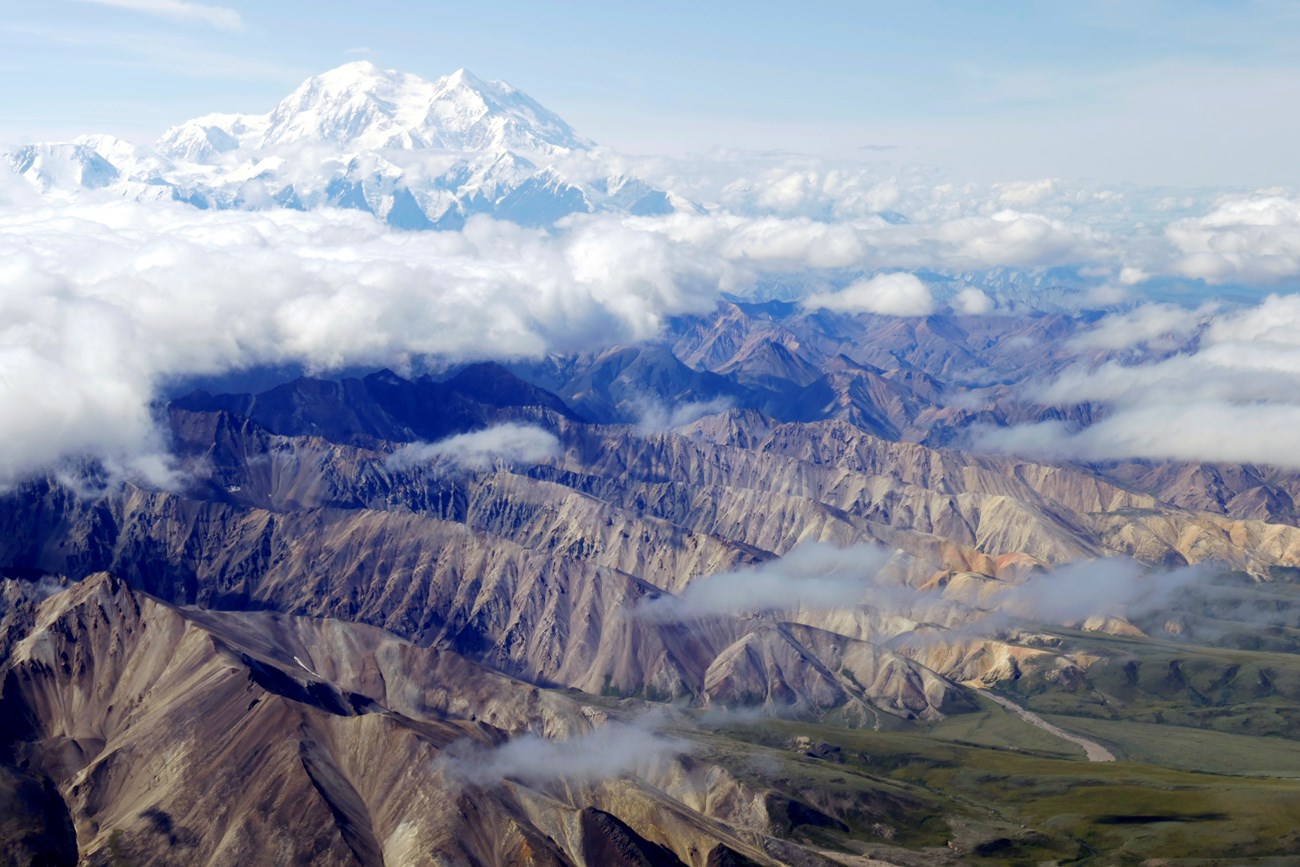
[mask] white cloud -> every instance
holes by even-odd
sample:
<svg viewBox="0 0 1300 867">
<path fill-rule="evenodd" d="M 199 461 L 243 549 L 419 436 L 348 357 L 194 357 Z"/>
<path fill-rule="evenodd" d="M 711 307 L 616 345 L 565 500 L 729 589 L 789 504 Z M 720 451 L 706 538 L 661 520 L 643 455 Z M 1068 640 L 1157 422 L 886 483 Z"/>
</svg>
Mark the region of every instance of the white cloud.
<svg viewBox="0 0 1300 867">
<path fill-rule="evenodd" d="M 1241 404 L 1220 400 L 1204 400 L 1186 404 L 1157 403 L 1147 406 L 1127 406 L 1104 420 L 1076 432 L 1057 422 L 983 431 L 975 440 L 976 447 L 1051 459 L 1075 459 L 1102 461 L 1135 458 L 1263 464 L 1300 468 L 1300 457 L 1295 450 L 1296 431 L 1300 429 L 1300 407 L 1293 404 Z"/>
<path fill-rule="evenodd" d="M 1242 274 L 1282 274 L 1291 250 L 1300 250 L 1300 205 L 1277 193 L 1221 202 L 1200 218 L 1184 216 L 1194 199 L 1171 203 L 1172 228 L 1137 236 L 1135 252 L 1119 248 L 1111 227 L 1125 223 L 1132 198 L 1057 183 L 1041 185 L 1040 213 L 1006 209 L 992 190 L 936 185 L 922 176 L 850 176 L 835 168 L 857 197 L 867 184 L 893 183 L 912 222 L 893 223 L 869 214 L 837 222 L 798 217 L 681 213 L 665 217 L 580 216 L 545 231 L 475 217 L 459 232 L 399 233 L 358 212 L 204 212 L 174 203 L 137 204 L 90 195 L 74 203 L 38 198 L 24 180 L 0 170 L 0 371 L 1 485 L 65 459 L 91 455 L 129 468 L 158 465 L 162 450 L 149 405 L 167 379 L 271 363 L 299 363 L 320 371 L 347 365 L 400 365 L 418 353 L 463 359 L 534 356 L 652 338 L 671 315 L 711 310 L 723 292 L 744 292 L 765 278 L 795 275 L 799 284 L 820 288 L 854 274 L 875 273 L 838 292 L 811 291 L 806 306 L 905 316 L 927 315 L 938 308 L 928 286 L 909 271 L 1091 263 L 1096 273 L 1132 278 L 1168 273 L 1208 248 Z M 1164 365 L 1063 372 L 1055 388 L 1066 399 L 1092 399 L 1121 407 L 1162 400 L 1160 383 L 1173 382 L 1168 394 L 1223 402 L 1214 413 L 1254 400 L 1282 407 L 1295 379 L 1277 367 L 1294 354 L 1276 327 L 1240 316 L 1221 316 L 1200 336 L 1201 352 L 1168 359 Z M 1086 341 L 1103 350 L 1145 338 L 1149 347 L 1171 352 L 1196 318 L 1169 307 L 1104 321 Z M 953 309 L 976 314 L 996 306 L 977 288 L 956 294 Z M 1273 300 L 1260 310 L 1293 322 L 1285 301 Z"/>
<path fill-rule="evenodd" d="M 744 212 L 787 215 L 824 216 L 839 218 L 868 215 L 892 209 L 900 202 L 901 194 L 897 181 L 891 178 L 876 178 L 860 170 L 813 164 L 807 165 L 778 165 L 760 171 L 757 176 L 733 181 L 722 190 L 720 197 L 730 208 Z"/>
<path fill-rule="evenodd" d="M 820 543 L 805 543 L 781 558 L 753 568 L 711 575 L 695 580 L 678 596 L 665 595 L 639 606 L 637 613 L 652 619 L 673 621 L 732 614 L 802 608 L 812 610 L 850 608 L 864 601 L 871 590 L 884 593 L 876 578 L 894 555 L 889 551 L 871 544 L 840 548 Z"/>
<path fill-rule="evenodd" d="M 399 468 L 428 463 L 443 463 L 472 470 L 485 470 L 501 465 L 535 465 L 558 457 L 561 452 L 560 442 L 554 434 L 537 426 L 512 423 L 504 423 L 481 430 L 457 435 L 432 443 L 414 443 L 403 446 L 390 456 L 387 463 Z"/>
<path fill-rule="evenodd" d="M 953 306 L 958 312 L 968 315 L 981 315 L 991 312 L 995 306 L 994 301 L 985 292 L 975 287 L 966 287 L 957 292 L 953 299 Z"/>
<path fill-rule="evenodd" d="M 399 365 L 415 353 L 440 354 L 452 358 L 515 357 L 636 340 L 655 335 L 665 315 L 711 309 L 727 280 L 728 266 L 694 247 L 674 243 L 658 234 L 590 221 L 553 234 L 484 219 L 471 220 L 463 232 L 410 234 L 390 231 L 368 215 L 337 211 L 203 212 L 179 205 L 102 202 L 76 205 L 50 205 L 0 210 L 0 440 L 0 485 L 65 459 L 89 455 L 121 462 L 160 451 L 150 405 L 159 384 L 169 378 L 272 363 L 299 362 L 319 371 L 345 365 Z"/>
<path fill-rule="evenodd" d="M 633 407 L 637 417 L 636 428 L 643 434 L 659 433 L 678 429 L 707 416 L 723 412 L 732 407 L 732 401 L 726 398 L 716 398 L 708 401 L 694 401 L 670 405 L 651 399 L 645 399 L 635 403 Z"/>
<path fill-rule="evenodd" d="M 941 223 L 922 233 L 931 237 L 947 260 L 970 265 L 1026 267 L 1039 267 L 1068 262 L 1073 263 L 1092 261 L 1101 252 L 1094 243 L 1093 233 L 1087 227 L 1037 213 L 1030 213 L 1007 209 L 985 216 L 958 218 Z"/>
<path fill-rule="evenodd" d="M 909 636 L 907 642 L 951 641 L 958 637 L 988 636 L 1015 632 L 1027 623 L 1076 627 L 1095 617 L 1121 617 L 1143 629 L 1158 630 L 1167 622 L 1193 614 L 1194 632 L 1202 641 L 1218 629 L 1210 620 L 1297 628 L 1298 608 L 1260 591 L 1249 579 L 1233 579 L 1224 568 L 1204 564 L 1168 569 L 1152 569 L 1130 559 L 1108 558 L 1073 562 L 1030 574 L 1021 585 L 998 582 L 953 583 L 944 592 L 947 601 L 960 611 L 952 629 Z"/>
<path fill-rule="evenodd" d="M 1145 312 L 1140 309 L 1116 318 L 1082 339 L 1109 350 L 1147 341 L 1167 350 L 1199 328 L 1199 337 L 1172 354 L 1157 355 L 1145 364 L 1113 360 L 1097 366 L 1074 364 L 1048 382 L 1031 386 L 1028 397 L 1047 403 L 1095 402 L 1106 406 L 1101 421 L 1079 431 L 1057 422 L 1002 429 L 986 429 L 976 432 L 975 446 L 1026 455 L 1063 459 L 1103 460 L 1137 458 L 1256 463 L 1300 468 L 1296 431 L 1300 429 L 1300 296 L 1271 296 L 1256 307 L 1220 312 L 1206 324 L 1209 308 L 1183 313 L 1161 308 Z"/>
<path fill-rule="evenodd" d="M 457 741 L 443 751 L 434 764 L 434 770 L 449 780 L 464 785 L 486 787 L 508 780 L 518 780 L 529 785 L 542 785 L 557 781 L 594 782 L 634 773 L 644 776 L 659 762 L 690 750 L 689 744 L 658 734 L 648 722 L 640 720 L 631 723 L 611 722 L 584 734 L 566 739 L 556 739 L 530 734 L 514 737 L 495 747 Z"/>
<path fill-rule="evenodd" d="M 186 23 L 199 23 L 230 30 L 239 30 L 243 28 L 243 22 L 239 13 L 231 8 L 193 2 L 186 0 L 80 0 L 84 2 L 136 11 Z"/>
<path fill-rule="evenodd" d="M 1078 561 L 1030 576 L 1023 584 L 1006 586 L 996 598 L 995 616 L 985 623 L 985 629 L 1002 621 L 1006 615 L 1033 621 L 1061 625 L 1077 624 L 1095 616 L 1140 619 L 1174 610 L 1188 602 L 1188 591 L 1194 587 L 1210 588 L 1213 571 L 1207 567 L 1197 566 L 1165 570 L 1152 570 L 1133 560 L 1113 558 Z"/>
<path fill-rule="evenodd" d="M 0 171 L 0 237 L 0 270 L 6 291 L 0 299 L 0 348 L 11 376 L 0 378 L 0 435 L 8 444 L 0 460 L 0 485 L 63 460 L 90 455 L 127 466 L 140 457 L 162 453 L 149 406 L 160 383 L 168 379 L 272 363 L 300 363 L 319 371 L 350 365 L 396 366 L 421 353 L 462 359 L 536 356 L 549 351 L 579 350 L 654 337 L 671 315 L 711 310 L 723 292 L 745 291 L 765 275 L 791 273 L 817 284 L 819 272 L 888 269 L 897 263 L 969 264 L 972 242 L 995 262 L 1001 257 L 994 236 L 1016 222 L 997 215 L 929 226 L 891 225 L 881 220 L 829 224 L 813 220 L 679 214 L 663 218 L 575 217 L 547 232 L 476 217 L 459 232 L 405 233 L 391 231 L 366 214 L 342 211 L 200 211 L 174 203 L 137 204 L 93 195 L 73 203 L 34 199 L 23 181 Z M 810 306 L 922 316 L 936 309 L 929 288 L 912 274 L 899 272 L 861 280 L 839 293 L 814 294 Z M 1020 239 L 1006 256 L 1038 258 Z M 983 307 L 978 295 L 963 302 Z"/>
<path fill-rule="evenodd" d="M 868 279 L 858 280 L 840 291 L 815 293 L 804 299 L 803 304 L 807 310 L 824 309 L 845 312 L 864 312 L 900 316 L 925 316 L 935 311 L 935 305 L 928 286 L 913 274 L 901 272 L 878 275 Z"/>
<path fill-rule="evenodd" d="M 1300 276 L 1300 200 L 1280 194 L 1257 194 L 1250 196 L 1233 196 L 1221 200 L 1215 209 L 1206 215 L 1177 221 L 1168 226 L 1165 234 L 1178 253 L 1172 267 L 1174 273 L 1215 283 L 1232 281 L 1269 282 Z"/>
<path fill-rule="evenodd" d="M 871 253 L 864 226 L 847 223 L 824 223 L 804 217 L 789 218 L 678 214 L 667 218 L 648 218 L 628 222 L 639 229 L 662 235 L 677 244 L 706 250 L 737 268 L 753 271 L 774 271 L 848 268 L 862 265 Z"/>
<path fill-rule="evenodd" d="M 1119 284 L 1124 287 L 1134 286 L 1143 282 L 1150 277 L 1140 268 L 1126 266 L 1121 268 L 1118 280 Z"/>
<path fill-rule="evenodd" d="M 1211 303 L 1195 309 L 1169 304 L 1154 303 L 1142 305 L 1126 312 L 1106 316 L 1090 329 L 1075 337 L 1071 344 L 1080 349 L 1121 350 L 1142 346 L 1158 350 L 1170 350 L 1180 347 L 1213 317 L 1217 307 Z"/>
<path fill-rule="evenodd" d="M 998 191 L 998 198 L 1002 204 L 1013 207 L 1022 207 L 1035 205 L 1057 192 L 1058 182 L 1051 178 L 1032 181 L 1013 182 L 995 185 L 994 189 Z"/>
</svg>

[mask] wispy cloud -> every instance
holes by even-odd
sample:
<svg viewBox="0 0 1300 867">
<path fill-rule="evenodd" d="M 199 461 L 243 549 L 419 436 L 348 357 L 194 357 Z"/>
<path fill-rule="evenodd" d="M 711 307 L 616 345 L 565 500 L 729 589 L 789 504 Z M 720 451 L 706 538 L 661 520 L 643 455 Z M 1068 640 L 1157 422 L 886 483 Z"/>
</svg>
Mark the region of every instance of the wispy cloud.
<svg viewBox="0 0 1300 867">
<path fill-rule="evenodd" d="M 533 465 L 556 458 L 561 452 L 560 442 L 555 435 L 539 427 L 514 423 L 504 423 L 478 431 L 456 435 L 434 443 L 413 443 L 402 447 L 389 458 L 388 465 L 401 469 L 424 463 L 446 464 L 473 470 L 486 470 L 501 465 Z"/>
<path fill-rule="evenodd" d="M 796 548 L 784 557 L 753 568 L 710 575 L 694 582 L 679 596 L 664 595 L 640 606 L 637 614 L 653 620 L 672 622 L 712 616 L 802 608 L 813 610 L 829 610 L 855 607 L 871 590 L 873 603 L 880 603 L 890 591 L 878 580 L 880 572 L 892 558 L 892 552 L 874 545 L 860 545 L 841 549 L 824 543 L 807 543 Z"/>
<path fill-rule="evenodd" d="M 81 57 L 96 58 L 95 62 L 120 68 L 144 70 L 192 79 L 247 81 L 275 80 L 280 81 L 302 80 L 313 70 L 293 66 L 276 60 L 214 49 L 202 40 L 178 35 L 161 40 L 150 34 L 130 32 L 122 28 L 94 30 L 16 24 L 3 26 L 3 32 L 25 39 L 28 43 L 76 49 Z"/>
<path fill-rule="evenodd" d="M 243 28 L 242 18 L 237 11 L 229 8 L 179 0 L 80 0 L 84 2 L 125 9 L 158 16 L 185 23 L 198 23 L 230 30 L 239 30 Z"/>
<path fill-rule="evenodd" d="M 660 433 L 675 430 L 707 416 L 723 412 L 731 408 L 734 404 L 730 398 L 722 397 L 704 401 L 695 401 L 672 405 L 647 397 L 634 402 L 633 407 L 637 417 L 637 430 L 644 434 Z"/>
<path fill-rule="evenodd" d="M 489 787 L 510 778 L 533 786 L 560 780 L 583 782 L 598 781 L 647 770 L 659 762 L 689 750 L 688 743 L 659 734 L 650 719 L 637 719 L 630 723 L 614 722 L 573 738 L 561 740 L 528 733 L 491 747 L 462 741 L 454 743 L 440 755 L 434 767 L 445 779 L 470 786 Z"/>
<path fill-rule="evenodd" d="M 1214 312 L 1212 305 L 1190 311 L 1154 305 L 1110 317 L 1077 339 L 1083 348 L 1119 349 L 1123 354 L 1098 365 L 1082 360 L 1063 369 L 1050 382 L 1034 382 L 1024 390 L 1029 399 L 1046 404 L 1089 402 L 1107 407 L 1103 419 L 1081 430 L 1058 420 L 1007 428 L 983 427 L 972 432 L 975 448 L 1057 460 L 1079 459 L 1100 461 L 1137 458 L 1265 464 L 1300 468 L 1295 432 L 1300 426 L 1300 297 L 1275 294 L 1254 307 Z"/>
</svg>

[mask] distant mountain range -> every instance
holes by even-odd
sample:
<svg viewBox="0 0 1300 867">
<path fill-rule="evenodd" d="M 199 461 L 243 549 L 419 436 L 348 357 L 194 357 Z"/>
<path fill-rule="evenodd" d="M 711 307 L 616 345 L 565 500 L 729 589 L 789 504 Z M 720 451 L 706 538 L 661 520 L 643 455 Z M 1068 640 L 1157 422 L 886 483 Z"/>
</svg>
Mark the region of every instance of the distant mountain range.
<svg viewBox="0 0 1300 867">
<path fill-rule="evenodd" d="M 594 145 L 562 119 L 504 81 L 483 81 L 464 69 L 431 81 L 359 60 L 306 80 L 266 115 L 208 114 L 171 128 L 150 148 L 105 135 L 82 136 L 71 142 L 30 144 L 4 156 L 11 168 L 44 194 L 74 195 L 85 190 L 107 190 L 136 201 L 175 200 L 206 209 L 309 209 L 330 206 L 367 211 L 399 229 L 459 228 L 473 214 L 485 214 L 526 225 L 546 225 L 571 214 L 603 211 L 650 216 L 695 207 L 684 199 L 606 167 L 609 159 L 593 152 Z"/>
</svg>

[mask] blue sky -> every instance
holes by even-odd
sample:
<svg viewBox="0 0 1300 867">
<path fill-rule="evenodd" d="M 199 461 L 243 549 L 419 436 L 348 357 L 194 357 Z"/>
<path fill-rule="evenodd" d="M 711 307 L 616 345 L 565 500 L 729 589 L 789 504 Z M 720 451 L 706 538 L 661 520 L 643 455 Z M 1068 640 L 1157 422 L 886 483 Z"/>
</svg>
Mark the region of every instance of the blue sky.
<svg viewBox="0 0 1300 867">
<path fill-rule="evenodd" d="M 463 66 L 486 78 L 504 78 L 556 111 L 596 141 L 630 152 L 679 154 L 721 147 L 776 149 L 940 166 L 952 179 L 989 181 L 1054 176 L 1195 186 L 1300 187 L 1294 143 L 1300 134 L 1300 3 L 1265 0 L 1234 2 L 1135 0 L 1051 0 L 859 2 L 585 2 L 428 2 L 315 0 L 190 2 L 186 0 L 45 0 L 6 4 L 0 39 L 0 139 L 13 142 L 106 131 L 147 142 L 172 123 L 209 111 L 263 112 L 308 75 L 360 57 L 432 78 Z"/>
</svg>

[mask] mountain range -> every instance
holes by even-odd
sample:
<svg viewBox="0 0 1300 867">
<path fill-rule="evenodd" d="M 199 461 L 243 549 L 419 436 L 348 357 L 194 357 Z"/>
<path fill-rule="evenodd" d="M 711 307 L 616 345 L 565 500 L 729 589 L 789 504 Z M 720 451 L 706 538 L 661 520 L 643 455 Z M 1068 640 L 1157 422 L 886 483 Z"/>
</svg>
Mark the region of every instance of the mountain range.
<svg viewBox="0 0 1300 867">
<path fill-rule="evenodd" d="M 16 863 L 265 863 L 269 853 L 337 864 L 956 864 L 1092 858 L 1091 851 L 1291 858 L 1300 844 L 1275 824 L 1300 805 L 1294 734 L 1300 721 L 1299 476 L 1268 468 L 1209 464 L 1053 464 L 960 449 L 972 425 L 1051 417 L 1087 426 L 1093 407 L 1024 404 L 1008 385 L 1069 362 L 1080 321 L 1065 315 L 894 318 L 815 311 L 771 301 L 674 319 L 659 340 L 523 363 L 457 363 L 339 378 L 291 376 L 247 392 L 177 385 L 165 424 L 189 480 L 172 491 L 103 479 L 92 465 L 32 479 L 0 495 L 3 679 L 0 705 L 0 797 L 12 818 L 0 831 Z M 1278 777 L 1240 767 L 1242 750 L 1281 764 Z M 1126 808 L 1086 799 L 1120 785 Z M 1121 819 L 1153 830 L 1127 837 Z"/>
</svg>

